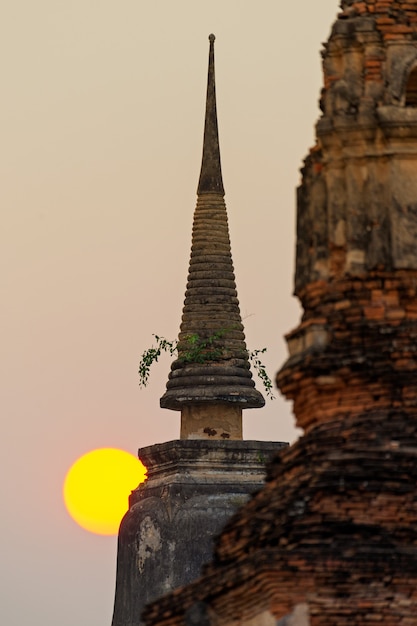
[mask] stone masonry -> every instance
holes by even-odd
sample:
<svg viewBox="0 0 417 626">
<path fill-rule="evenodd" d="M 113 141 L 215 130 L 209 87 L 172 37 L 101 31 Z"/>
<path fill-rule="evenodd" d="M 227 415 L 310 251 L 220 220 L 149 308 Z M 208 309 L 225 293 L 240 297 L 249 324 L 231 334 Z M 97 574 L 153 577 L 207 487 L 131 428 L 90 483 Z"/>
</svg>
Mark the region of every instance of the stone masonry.
<svg viewBox="0 0 417 626">
<path fill-rule="evenodd" d="M 317 142 L 305 161 L 298 193 L 295 292 L 305 310 L 300 324 L 288 334 L 289 358 L 276 376 L 280 391 L 294 402 L 295 419 L 305 433 L 296 444 L 280 452 L 269 467 L 266 486 L 230 520 L 216 542 L 212 561 L 205 567 L 202 578 L 147 607 L 144 617 L 147 626 L 176 626 L 187 624 L 261 626 L 293 624 L 316 626 L 417 625 L 417 1 L 382 0 L 344 1 L 323 52 L 324 85 L 320 101 L 322 113 L 316 128 Z"/>
</svg>

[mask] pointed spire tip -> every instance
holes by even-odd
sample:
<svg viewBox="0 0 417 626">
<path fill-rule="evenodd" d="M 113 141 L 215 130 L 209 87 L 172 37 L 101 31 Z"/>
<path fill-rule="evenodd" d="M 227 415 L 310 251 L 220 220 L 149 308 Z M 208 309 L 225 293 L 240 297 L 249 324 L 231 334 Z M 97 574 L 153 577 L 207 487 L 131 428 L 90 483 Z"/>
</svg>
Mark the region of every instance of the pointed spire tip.
<svg viewBox="0 0 417 626">
<path fill-rule="evenodd" d="M 210 45 L 208 75 L 206 107 L 202 162 L 199 182 L 197 191 L 198 195 L 205 193 L 219 193 L 224 196 L 224 189 L 222 179 L 219 143 L 216 104 L 215 77 L 214 60 L 214 42 L 215 38 L 214 34 L 209 34 Z"/>
</svg>

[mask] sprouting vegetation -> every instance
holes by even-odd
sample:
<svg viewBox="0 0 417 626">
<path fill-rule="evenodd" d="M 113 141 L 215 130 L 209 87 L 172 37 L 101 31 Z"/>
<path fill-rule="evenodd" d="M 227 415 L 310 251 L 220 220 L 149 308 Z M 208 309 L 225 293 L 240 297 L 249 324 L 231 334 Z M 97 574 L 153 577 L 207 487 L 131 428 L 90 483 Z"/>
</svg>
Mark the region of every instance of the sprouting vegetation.
<svg viewBox="0 0 417 626">
<path fill-rule="evenodd" d="M 171 341 L 154 334 L 156 344 L 144 351 L 141 357 L 139 365 L 139 383 L 140 387 L 146 387 L 149 380 L 151 366 L 158 361 L 162 353 L 166 353 L 172 356 L 176 355 L 180 360 L 186 363 L 198 363 L 202 364 L 211 361 L 219 361 L 223 356 L 223 350 L 217 344 L 227 331 L 227 329 L 222 329 L 215 332 L 206 338 L 202 338 L 196 333 L 191 334 L 181 341 L 181 350 L 179 355 L 178 344 L 180 343 L 176 340 Z M 274 399 L 273 388 L 273 384 L 260 357 L 263 354 L 267 351 L 267 347 L 251 351 L 247 350 L 246 355 L 262 383 L 264 388 L 265 393 L 270 399 Z"/>
</svg>

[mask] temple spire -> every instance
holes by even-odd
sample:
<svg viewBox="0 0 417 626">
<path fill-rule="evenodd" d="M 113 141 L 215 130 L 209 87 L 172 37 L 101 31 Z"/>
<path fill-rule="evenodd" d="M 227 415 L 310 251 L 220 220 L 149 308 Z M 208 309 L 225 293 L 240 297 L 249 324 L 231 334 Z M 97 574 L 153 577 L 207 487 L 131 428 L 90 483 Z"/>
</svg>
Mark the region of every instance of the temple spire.
<svg viewBox="0 0 417 626">
<path fill-rule="evenodd" d="M 199 182 L 197 191 L 198 195 L 202 194 L 215 192 L 224 195 L 224 190 L 222 178 L 217 119 L 215 79 L 214 54 L 214 45 L 215 37 L 212 33 L 209 37 L 210 42 L 208 76 L 205 121 L 202 162 Z"/>
<path fill-rule="evenodd" d="M 237 295 L 220 163 L 214 79 L 214 35 L 210 35 L 210 47 L 206 114 L 202 165 L 198 191 L 197 204 L 194 215 L 192 246 L 187 285 L 178 345 L 178 359 L 172 364 L 166 391 L 160 400 L 161 407 L 181 411 L 181 438 L 242 439 L 242 408 L 258 408 L 264 405 L 264 397 L 254 388 Z"/>
</svg>

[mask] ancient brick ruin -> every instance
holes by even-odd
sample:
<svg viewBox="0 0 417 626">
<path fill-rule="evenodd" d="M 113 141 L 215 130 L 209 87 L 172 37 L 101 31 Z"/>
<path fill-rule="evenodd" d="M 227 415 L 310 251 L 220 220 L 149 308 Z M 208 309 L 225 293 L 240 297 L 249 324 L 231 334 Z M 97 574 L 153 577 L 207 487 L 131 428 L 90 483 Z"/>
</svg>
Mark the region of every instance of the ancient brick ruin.
<svg viewBox="0 0 417 626">
<path fill-rule="evenodd" d="M 281 452 L 269 467 L 267 484 L 226 526 L 216 543 L 213 559 L 199 580 L 149 606 L 144 614 L 147 626 L 177 626 L 185 624 L 264 626 L 286 623 L 316 626 L 417 625 L 417 0 L 345 0 L 323 51 L 324 86 L 320 100 L 322 114 L 317 125 L 317 142 L 305 161 L 298 196 L 297 241 L 295 292 L 305 310 L 300 324 L 287 337 L 290 356 L 276 377 L 281 393 L 293 400 L 297 423 L 306 433 L 297 443 Z"/>
</svg>

